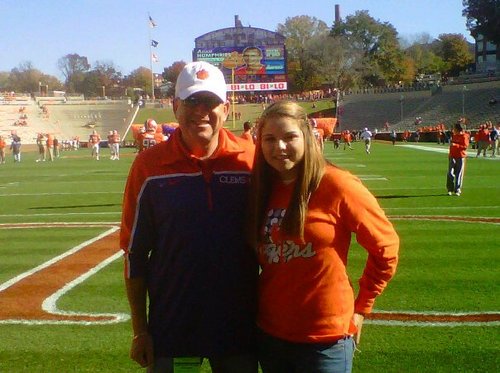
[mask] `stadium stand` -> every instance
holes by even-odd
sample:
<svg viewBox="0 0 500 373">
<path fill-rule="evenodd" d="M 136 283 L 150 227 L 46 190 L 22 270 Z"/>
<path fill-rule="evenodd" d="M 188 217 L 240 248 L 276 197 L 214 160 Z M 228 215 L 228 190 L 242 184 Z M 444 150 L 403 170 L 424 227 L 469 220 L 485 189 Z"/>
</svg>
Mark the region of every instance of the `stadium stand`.
<svg viewBox="0 0 500 373">
<path fill-rule="evenodd" d="M 23 100 L 0 101 L 0 133 L 8 137 L 12 130 L 16 130 L 24 144 L 35 144 L 36 134 L 40 132 L 55 134 L 60 141 L 78 137 L 84 142 L 94 128 L 104 137 L 111 130 L 116 130 L 124 134 L 138 111 L 128 100 L 114 101 L 110 100 L 102 101 L 96 100 L 90 101 L 75 98 L 69 99 L 62 97 L 48 97 L 32 99 L 28 98 Z M 20 122 L 20 115 L 25 115 L 25 123 Z"/>
<path fill-rule="evenodd" d="M 382 130 L 385 122 L 389 122 L 391 128 L 400 131 L 416 129 L 415 118 L 419 117 L 423 119 L 419 126 L 433 126 L 439 123 L 444 123 L 449 126 L 465 113 L 465 117 L 469 119 L 469 123 L 473 125 L 489 120 L 496 123 L 500 120 L 500 104 L 494 105 L 490 104 L 491 99 L 500 96 L 500 81 L 489 81 L 480 83 L 467 84 L 465 90 L 462 84 L 441 86 L 439 90 L 411 91 L 404 91 L 373 93 L 370 89 L 366 93 L 346 94 L 340 104 L 341 109 L 340 122 L 340 129 L 360 130 L 365 127 Z M 403 120 L 401 120 L 401 107 L 403 112 Z M 400 102 L 403 95 L 403 103 Z"/>
</svg>

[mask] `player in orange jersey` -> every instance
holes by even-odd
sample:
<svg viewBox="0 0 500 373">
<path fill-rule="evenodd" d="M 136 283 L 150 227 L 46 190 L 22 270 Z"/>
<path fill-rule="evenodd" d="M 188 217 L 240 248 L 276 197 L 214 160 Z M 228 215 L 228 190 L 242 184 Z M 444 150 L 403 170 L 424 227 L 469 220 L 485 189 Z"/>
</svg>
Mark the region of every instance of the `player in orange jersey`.
<svg viewBox="0 0 500 373">
<path fill-rule="evenodd" d="M 139 148 L 139 152 L 141 152 L 148 148 L 149 148 L 157 144 L 157 139 L 156 141 L 155 136 L 157 129 L 157 122 L 153 119 L 147 119 L 144 124 L 144 131 L 141 131 L 138 136 Z"/>
<path fill-rule="evenodd" d="M 112 160 L 119 160 L 120 150 L 120 146 L 121 138 L 117 130 L 113 130 L 112 133 L 112 140 L 113 152 L 113 156 Z"/>
<path fill-rule="evenodd" d="M 46 147 L 47 155 L 49 160 L 52 161 L 54 160 L 54 135 L 52 134 L 46 134 Z"/>
<path fill-rule="evenodd" d="M 5 154 L 6 142 L 4 137 L 0 135 L 0 164 L 5 164 Z"/>
<path fill-rule="evenodd" d="M 344 150 L 345 150 L 347 146 L 349 149 L 353 150 L 353 149 L 351 145 L 352 139 L 352 135 L 349 130 L 347 130 L 342 133 L 342 139 L 344 143 Z"/>
<path fill-rule="evenodd" d="M 94 129 L 89 137 L 89 146 L 91 149 L 91 156 L 96 158 L 94 159 L 99 160 L 100 148 L 100 144 L 101 138 L 99 134 Z"/>
</svg>

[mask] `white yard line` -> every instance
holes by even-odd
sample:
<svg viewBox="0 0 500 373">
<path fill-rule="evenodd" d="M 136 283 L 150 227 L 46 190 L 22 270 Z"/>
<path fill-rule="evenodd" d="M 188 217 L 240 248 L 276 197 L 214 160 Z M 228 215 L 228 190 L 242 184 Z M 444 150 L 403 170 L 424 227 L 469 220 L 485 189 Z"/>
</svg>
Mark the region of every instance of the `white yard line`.
<svg viewBox="0 0 500 373">
<path fill-rule="evenodd" d="M 449 153 L 449 149 L 447 146 L 442 148 L 433 147 L 422 145 L 403 144 L 405 145 L 397 145 L 395 146 L 410 148 L 420 150 L 435 152 L 448 154 Z M 475 158 L 478 151 L 474 150 L 467 150 L 467 156 Z M 499 160 L 500 158 L 500 157 L 491 158 L 489 154 L 488 153 L 487 157 L 479 156 L 481 157 L 477 157 L 481 159 L 495 160 Z"/>
<path fill-rule="evenodd" d="M 124 256 L 121 250 L 99 264 L 98 265 L 67 284 L 56 292 L 44 300 L 42 304 L 42 310 L 55 315 L 93 317 L 110 317 L 112 320 L 100 321 L 96 320 L 90 321 L 66 321 L 66 323 L 91 325 L 92 324 L 109 324 L 121 322 L 128 320 L 130 317 L 129 315 L 120 313 L 116 314 L 106 313 L 82 313 L 70 311 L 65 311 L 58 309 L 57 304 L 58 300 L 73 288 L 82 283 L 117 259 Z"/>
</svg>

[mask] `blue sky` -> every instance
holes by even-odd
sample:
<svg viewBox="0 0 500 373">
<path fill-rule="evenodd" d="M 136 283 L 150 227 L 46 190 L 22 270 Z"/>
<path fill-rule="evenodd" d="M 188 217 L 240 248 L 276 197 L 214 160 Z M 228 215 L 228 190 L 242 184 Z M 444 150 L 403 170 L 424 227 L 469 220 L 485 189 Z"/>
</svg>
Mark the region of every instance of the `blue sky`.
<svg viewBox="0 0 500 373">
<path fill-rule="evenodd" d="M 58 59 L 70 53 L 86 56 L 92 65 L 97 61 L 113 62 L 124 75 L 141 66 L 149 67 L 149 36 L 160 43 L 154 50 L 160 61 L 153 66 L 154 72 L 161 72 L 163 68 L 178 60 L 190 61 L 195 38 L 213 30 L 234 26 L 234 16 L 238 15 L 244 26 L 251 26 L 275 31 L 278 24 L 283 23 L 290 17 L 305 15 L 318 18 L 330 26 L 334 23 L 334 4 L 339 4 L 342 19 L 358 10 L 368 10 L 370 15 L 379 21 L 391 23 L 402 37 L 411 38 L 425 32 L 436 38 L 443 33 L 458 33 L 464 35 L 468 41 L 473 41 L 465 26 L 465 19 L 462 15 L 462 0 L 340 0 L 336 1 L 318 0 L 264 0 L 242 1 L 210 0 L 0 0 L 0 71 L 8 71 L 24 62 L 31 62 L 34 67 L 45 73 L 61 77 L 57 64 Z M 158 25 L 153 29 L 148 28 L 148 12 Z"/>
</svg>

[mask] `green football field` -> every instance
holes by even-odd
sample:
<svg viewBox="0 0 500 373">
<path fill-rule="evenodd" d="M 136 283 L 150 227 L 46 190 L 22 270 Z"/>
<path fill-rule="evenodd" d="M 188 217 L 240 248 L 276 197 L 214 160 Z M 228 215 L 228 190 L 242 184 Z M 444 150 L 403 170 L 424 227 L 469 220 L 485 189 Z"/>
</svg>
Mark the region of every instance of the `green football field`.
<svg viewBox="0 0 500 373">
<path fill-rule="evenodd" d="M 391 144 L 375 141 L 370 155 L 365 154 L 362 143 L 354 142 L 354 150 L 333 149 L 332 142 L 326 142 L 325 154 L 333 163 L 356 174 L 375 195 L 398 231 L 401 239 L 400 262 L 396 276 L 376 302 L 374 318 L 365 322 L 359 351 L 355 355 L 354 372 L 498 372 L 500 368 L 500 265 L 500 163 L 498 159 L 468 157 L 463 192 L 460 197 L 447 195 L 445 186 L 447 163 L 446 147 L 433 144 Z M 0 166 L 0 372 L 138 372 L 142 370 L 128 358 L 131 333 L 123 281 L 121 256 L 116 238 L 116 230 L 120 219 L 122 194 L 129 167 L 135 156 L 132 149 L 122 149 L 121 161 L 110 161 L 108 149 L 103 149 L 100 161 L 91 160 L 89 149 L 64 152 L 53 162 L 35 163 L 36 153 L 24 153 L 21 163 L 13 163 L 10 153 L 6 163 Z M 353 240 L 348 269 L 355 288 L 367 255 Z M 208 363 L 203 363 L 202 372 L 209 372 Z M 63 275 L 62 266 L 71 273 Z"/>
</svg>

